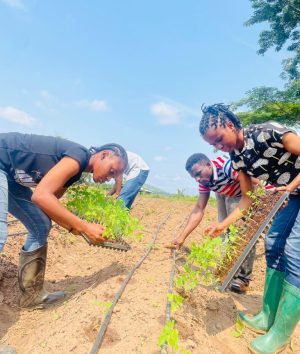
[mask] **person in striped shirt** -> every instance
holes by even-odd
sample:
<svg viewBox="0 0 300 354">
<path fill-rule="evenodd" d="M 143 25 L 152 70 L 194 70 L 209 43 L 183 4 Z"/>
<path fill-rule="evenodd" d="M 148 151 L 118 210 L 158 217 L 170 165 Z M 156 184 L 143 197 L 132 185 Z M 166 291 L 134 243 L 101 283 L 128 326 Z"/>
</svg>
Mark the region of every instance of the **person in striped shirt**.
<svg viewBox="0 0 300 354">
<path fill-rule="evenodd" d="M 210 195 L 211 191 L 215 192 L 217 200 L 218 212 L 218 221 L 220 222 L 226 218 L 237 206 L 241 197 L 241 191 L 237 172 L 232 168 L 231 161 L 228 157 L 220 156 L 215 159 L 211 160 L 205 155 L 201 153 L 195 153 L 187 159 L 185 168 L 192 178 L 194 178 L 199 184 L 199 196 L 196 204 L 184 228 L 174 241 L 174 245 L 179 249 L 193 230 L 199 225 L 202 220 Z M 251 252 L 243 264 L 237 277 L 231 282 L 230 290 L 239 293 L 246 293 L 249 284 L 255 257 L 255 247 Z"/>
</svg>

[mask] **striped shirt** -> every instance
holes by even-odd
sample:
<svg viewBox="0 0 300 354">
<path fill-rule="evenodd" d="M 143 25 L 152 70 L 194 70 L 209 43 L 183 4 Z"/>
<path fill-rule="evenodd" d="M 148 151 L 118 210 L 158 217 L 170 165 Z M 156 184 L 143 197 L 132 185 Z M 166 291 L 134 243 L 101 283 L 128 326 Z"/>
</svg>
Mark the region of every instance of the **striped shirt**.
<svg viewBox="0 0 300 354">
<path fill-rule="evenodd" d="M 205 193 L 209 193 L 211 191 L 227 196 L 232 197 L 240 196 L 241 192 L 240 185 L 238 179 L 238 172 L 232 168 L 231 160 L 227 157 L 222 156 L 210 161 L 212 165 L 213 171 L 213 179 L 209 186 L 205 186 L 199 183 L 199 194 Z"/>
</svg>

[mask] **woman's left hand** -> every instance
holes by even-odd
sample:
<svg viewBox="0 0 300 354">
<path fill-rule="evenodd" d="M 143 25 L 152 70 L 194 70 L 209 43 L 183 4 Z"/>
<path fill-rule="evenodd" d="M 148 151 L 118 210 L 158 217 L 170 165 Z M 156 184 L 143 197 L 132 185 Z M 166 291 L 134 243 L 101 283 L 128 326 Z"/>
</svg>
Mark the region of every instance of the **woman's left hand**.
<svg viewBox="0 0 300 354">
<path fill-rule="evenodd" d="M 277 187 L 274 189 L 278 192 L 289 192 L 289 193 L 293 192 L 295 188 L 294 188 L 289 185 L 284 186 Z"/>
</svg>

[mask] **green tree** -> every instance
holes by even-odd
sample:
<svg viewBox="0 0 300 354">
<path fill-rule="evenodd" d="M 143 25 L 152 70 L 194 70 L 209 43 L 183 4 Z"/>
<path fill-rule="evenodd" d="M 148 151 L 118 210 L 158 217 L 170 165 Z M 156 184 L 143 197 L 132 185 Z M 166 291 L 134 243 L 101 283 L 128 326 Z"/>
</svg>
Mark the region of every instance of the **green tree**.
<svg viewBox="0 0 300 354">
<path fill-rule="evenodd" d="M 250 19 L 245 24 L 249 26 L 259 23 L 269 23 L 269 29 L 264 30 L 260 33 L 258 54 L 262 55 L 270 48 L 275 47 L 275 51 L 280 51 L 286 43 L 287 45 L 287 50 L 293 54 L 293 56 L 287 59 L 283 60 L 283 70 L 282 77 L 286 79 L 293 80 L 300 79 L 299 62 L 300 64 L 300 33 L 299 29 L 300 17 L 300 0 L 250 0 L 253 9 L 253 13 Z"/>
<path fill-rule="evenodd" d="M 238 113 L 244 126 L 253 123 L 261 123 L 270 120 L 274 120 L 286 125 L 292 126 L 300 124 L 300 80 L 296 80 L 287 85 L 285 90 L 280 90 L 276 88 L 263 86 L 254 88 L 246 92 L 246 96 L 239 101 L 232 104 L 232 108 L 236 110 L 241 107 L 246 107 L 251 111 Z"/>
</svg>

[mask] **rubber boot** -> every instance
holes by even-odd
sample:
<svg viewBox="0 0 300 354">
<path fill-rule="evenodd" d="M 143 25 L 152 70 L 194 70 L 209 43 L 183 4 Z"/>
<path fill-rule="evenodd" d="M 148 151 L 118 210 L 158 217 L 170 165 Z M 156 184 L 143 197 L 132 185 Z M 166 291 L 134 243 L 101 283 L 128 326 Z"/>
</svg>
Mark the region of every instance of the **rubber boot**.
<svg viewBox="0 0 300 354">
<path fill-rule="evenodd" d="M 240 312 L 239 316 L 244 325 L 252 330 L 257 333 L 265 333 L 270 329 L 274 322 L 277 310 L 282 293 L 284 277 L 284 273 L 271 268 L 267 268 L 265 282 L 263 300 L 262 310 L 258 314 L 254 316 L 248 316 L 244 313 Z"/>
<path fill-rule="evenodd" d="M 254 354 L 275 354 L 281 352 L 290 342 L 292 334 L 300 318 L 300 289 L 291 284 L 286 281 L 284 281 L 282 297 L 279 304 L 274 324 L 270 329 L 267 334 L 258 337 L 251 342 L 249 348 Z"/>
<path fill-rule="evenodd" d="M 26 308 L 35 307 L 44 307 L 62 300 L 65 296 L 65 293 L 61 291 L 49 293 L 43 288 L 47 253 L 47 244 L 33 251 L 27 251 L 21 250 L 18 275 L 19 287 L 21 292 L 20 301 L 19 300 L 20 307 Z"/>
<path fill-rule="evenodd" d="M 15 354 L 17 353 L 15 348 L 13 348 L 13 347 L 2 344 L 0 344 L 0 354 Z"/>
</svg>

